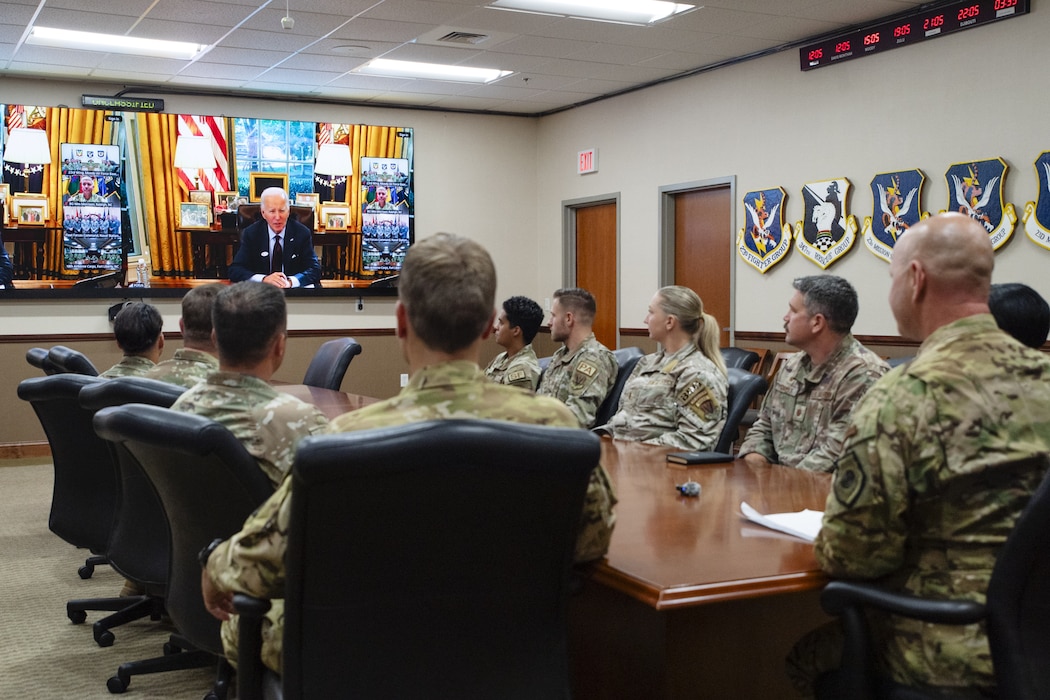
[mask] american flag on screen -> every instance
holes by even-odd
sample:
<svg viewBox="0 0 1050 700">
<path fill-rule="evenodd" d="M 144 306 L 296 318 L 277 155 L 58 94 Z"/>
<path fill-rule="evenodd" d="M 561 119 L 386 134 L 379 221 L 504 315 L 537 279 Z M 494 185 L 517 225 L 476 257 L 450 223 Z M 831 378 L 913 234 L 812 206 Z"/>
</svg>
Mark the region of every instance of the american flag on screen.
<svg viewBox="0 0 1050 700">
<path fill-rule="evenodd" d="M 226 121 L 225 117 L 201 116 L 181 114 L 178 117 L 178 135 L 210 136 L 216 167 L 212 170 L 204 170 L 201 174 L 201 188 L 211 191 L 230 191 L 229 164 L 227 153 L 227 142 Z M 193 190 L 196 178 L 198 173 L 196 169 L 179 169 L 178 177 L 187 190 Z"/>
</svg>

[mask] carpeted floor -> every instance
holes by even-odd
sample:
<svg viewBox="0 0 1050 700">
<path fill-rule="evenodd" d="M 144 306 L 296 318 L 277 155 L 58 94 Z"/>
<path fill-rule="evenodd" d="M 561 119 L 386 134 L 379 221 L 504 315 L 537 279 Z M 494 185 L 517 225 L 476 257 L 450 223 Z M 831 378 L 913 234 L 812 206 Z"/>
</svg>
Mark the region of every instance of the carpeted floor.
<svg viewBox="0 0 1050 700">
<path fill-rule="evenodd" d="M 86 624 L 73 625 L 64 613 L 67 599 L 115 596 L 124 580 L 107 566 L 97 567 L 92 578 L 84 581 L 76 573 L 88 552 L 73 548 L 47 529 L 52 487 L 51 464 L 30 464 L 33 460 L 0 460 L 0 698 L 101 700 L 112 698 L 105 685 L 122 662 L 159 656 L 172 628 L 145 619 L 115 628 L 116 643 L 108 648 L 98 647 L 92 639 L 91 624 L 107 613 L 89 612 Z M 210 688 L 215 669 L 197 669 L 133 677 L 124 697 L 131 699 L 201 699 Z"/>
</svg>

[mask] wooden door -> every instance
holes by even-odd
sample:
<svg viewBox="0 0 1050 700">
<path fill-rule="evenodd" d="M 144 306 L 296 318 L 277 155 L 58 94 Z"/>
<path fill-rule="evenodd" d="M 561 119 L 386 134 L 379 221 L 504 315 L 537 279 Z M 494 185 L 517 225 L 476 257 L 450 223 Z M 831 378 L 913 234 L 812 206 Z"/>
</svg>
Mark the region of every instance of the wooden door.
<svg viewBox="0 0 1050 700">
<path fill-rule="evenodd" d="M 617 348 L 618 331 L 617 324 L 618 315 L 617 270 L 617 211 L 615 201 L 575 208 L 576 286 L 586 289 L 595 297 L 597 308 L 593 329 L 597 339 L 611 350 Z"/>
<path fill-rule="evenodd" d="M 674 284 L 692 288 L 703 299 L 704 311 L 716 317 L 722 330 L 720 344 L 728 347 L 731 303 L 731 269 L 733 262 L 733 237 L 731 227 L 732 202 L 730 185 L 719 185 L 674 194 Z"/>
</svg>

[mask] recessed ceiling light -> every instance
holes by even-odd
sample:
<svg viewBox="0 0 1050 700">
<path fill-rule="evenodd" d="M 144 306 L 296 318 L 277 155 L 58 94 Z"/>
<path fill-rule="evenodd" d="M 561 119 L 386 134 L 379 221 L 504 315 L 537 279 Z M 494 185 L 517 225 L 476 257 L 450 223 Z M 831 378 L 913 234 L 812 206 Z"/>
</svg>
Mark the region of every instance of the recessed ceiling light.
<svg viewBox="0 0 1050 700">
<path fill-rule="evenodd" d="M 598 21 L 602 21 L 645 26 L 661 21 L 667 18 L 696 8 L 695 5 L 670 2 L 659 0 L 496 0 L 487 7 L 498 9 Z"/>
<path fill-rule="evenodd" d="M 115 53 L 141 55 L 166 58 L 189 59 L 194 58 L 207 47 L 201 44 L 95 33 L 35 26 L 25 41 L 29 44 L 74 49 Z"/>
<path fill-rule="evenodd" d="M 503 70 L 439 64 L 381 59 L 374 59 L 352 70 L 352 73 L 402 78 L 428 79 L 463 82 L 488 83 L 511 74 L 513 72 Z"/>
</svg>

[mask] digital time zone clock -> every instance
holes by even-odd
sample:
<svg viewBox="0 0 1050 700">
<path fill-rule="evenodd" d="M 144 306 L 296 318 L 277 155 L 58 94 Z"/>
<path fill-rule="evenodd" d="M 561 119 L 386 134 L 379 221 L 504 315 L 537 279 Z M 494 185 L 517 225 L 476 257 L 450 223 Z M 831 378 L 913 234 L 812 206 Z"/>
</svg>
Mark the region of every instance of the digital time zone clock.
<svg viewBox="0 0 1050 700">
<path fill-rule="evenodd" d="M 901 19 L 882 22 L 863 29 L 852 31 L 818 42 L 803 46 L 800 50 L 800 66 L 803 71 L 811 70 L 844 61 L 916 43 L 958 31 L 1029 13 L 1029 0 L 969 0 L 946 5 L 905 16 Z"/>
</svg>

